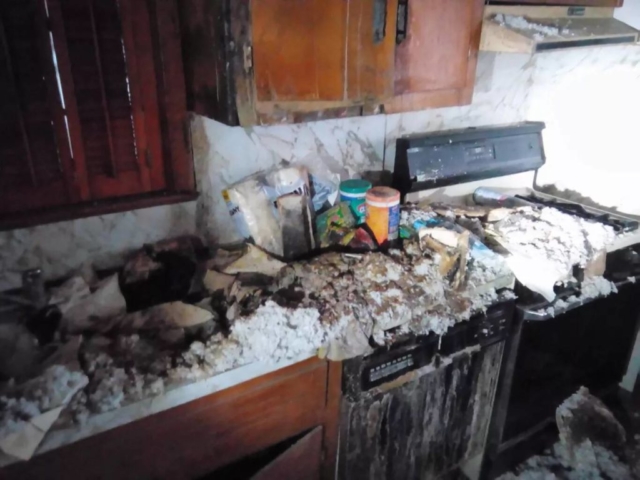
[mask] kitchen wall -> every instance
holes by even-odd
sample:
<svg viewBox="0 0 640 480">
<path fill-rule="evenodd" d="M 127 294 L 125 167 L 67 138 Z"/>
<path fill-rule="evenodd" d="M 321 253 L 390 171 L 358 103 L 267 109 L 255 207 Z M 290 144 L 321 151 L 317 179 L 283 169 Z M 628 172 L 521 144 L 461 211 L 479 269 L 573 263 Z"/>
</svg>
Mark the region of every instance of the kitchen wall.
<svg viewBox="0 0 640 480">
<path fill-rule="evenodd" d="M 54 279 L 67 275 L 87 261 L 92 261 L 97 267 L 104 268 L 120 265 L 128 254 L 145 243 L 157 241 L 166 238 L 195 232 L 195 201 L 183 204 L 164 206 L 75 220 L 10 231 L 0 232 L 0 291 L 20 287 L 20 271 L 30 268 L 38 267 L 42 268 L 47 278 Z"/>
<path fill-rule="evenodd" d="M 199 231 L 210 241 L 224 243 L 235 241 L 237 237 L 220 192 L 230 184 L 256 171 L 301 160 L 321 160 L 323 165 L 352 177 L 365 170 L 393 169 L 396 137 L 409 133 L 535 120 L 548 122 L 544 140 L 549 162 L 540 179 L 559 183 L 567 189 L 585 184 L 587 194 L 604 203 L 616 202 L 636 209 L 638 201 L 620 192 L 633 192 L 639 181 L 638 118 L 640 95 L 640 46 L 622 46 L 540 54 L 533 57 L 524 55 L 480 53 L 473 104 L 468 106 L 399 114 L 324 121 L 298 125 L 247 128 L 229 127 L 202 117 L 194 117 L 193 136 L 197 181 L 201 195 L 198 202 L 102 216 L 0 233 L 0 290 L 19 286 L 19 270 L 42 266 L 49 278 L 64 276 L 90 258 L 100 266 L 118 265 L 129 252 L 145 243 L 172 236 Z M 613 165 L 621 172 L 611 176 L 610 188 L 601 188 L 603 174 L 613 170 Z"/>
<path fill-rule="evenodd" d="M 238 238 L 221 195 L 223 189 L 246 176 L 260 170 L 311 158 L 334 170 L 341 169 L 350 177 L 367 170 L 393 170 L 396 138 L 409 133 L 517 122 L 526 119 L 530 101 L 529 91 L 531 86 L 534 63 L 530 56 L 480 53 L 473 104 L 468 106 L 399 114 L 323 121 L 304 124 L 247 128 L 231 127 L 200 117 L 193 121 L 194 151 L 201 197 L 198 206 L 198 229 L 209 241 L 222 243 L 235 242 Z"/>
<path fill-rule="evenodd" d="M 640 199 L 634 192 L 640 181 L 640 160 L 637 117 L 640 110 L 640 45 L 591 48 L 534 55 L 480 53 L 473 104 L 469 106 L 363 118 L 336 120 L 296 125 L 250 128 L 231 128 L 204 118 L 195 119 L 194 125 L 196 161 L 202 196 L 198 206 L 198 229 L 210 241 L 224 243 L 238 240 L 221 195 L 225 187 L 254 172 L 306 158 L 320 159 L 329 166 L 342 166 L 350 176 L 364 170 L 393 169 L 396 139 L 401 135 L 472 126 L 494 125 L 527 120 L 539 120 L 547 123 L 544 136 L 547 164 L 540 172 L 539 182 L 578 192 L 605 206 L 614 207 L 629 214 L 640 215 Z"/>
<path fill-rule="evenodd" d="M 559 52 L 537 56 L 530 93 L 532 100 L 527 117 L 544 120 L 547 125 L 544 137 L 548 163 L 539 173 L 539 183 L 554 184 L 559 188 L 575 191 L 606 207 L 614 207 L 628 214 L 640 215 L 640 197 L 636 194 L 640 179 L 640 120 L 640 46 L 619 46 Z"/>
</svg>

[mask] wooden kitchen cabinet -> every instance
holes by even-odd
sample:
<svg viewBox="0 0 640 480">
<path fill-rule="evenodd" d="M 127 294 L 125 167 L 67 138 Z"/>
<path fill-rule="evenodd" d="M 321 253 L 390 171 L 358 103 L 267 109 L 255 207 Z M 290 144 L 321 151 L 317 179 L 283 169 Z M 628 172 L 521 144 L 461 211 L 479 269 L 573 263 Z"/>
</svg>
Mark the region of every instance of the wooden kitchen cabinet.
<svg viewBox="0 0 640 480">
<path fill-rule="evenodd" d="M 397 0 L 187 0 L 181 3 L 181 12 L 189 103 L 190 110 L 230 124 L 248 125 L 297 122 L 325 118 L 356 115 L 375 110 L 382 98 L 392 95 L 394 80 L 394 59 Z M 203 41 L 213 46 L 209 49 L 202 48 Z"/>
<path fill-rule="evenodd" d="M 133 0 L 8 0 L 0 2 L 0 229 L 10 229 L 43 223 L 195 199 L 195 182 L 187 128 L 186 100 L 177 9 L 177 0 L 140 2 Z"/>
<path fill-rule="evenodd" d="M 342 364 L 313 358 L 185 404 L 34 457 L 30 461 L 15 464 L 0 470 L 0 478 L 7 479 L 125 479 L 250 479 L 261 480 L 297 478 L 314 479 L 334 479 L 338 440 Z"/>
<path fill-rule="evenodd" d="M 232 125 L 291 123 L 329 118 L 404 111 L 464 104 L 471 102 L 482 22 L 483 0 L 186 0 L 180 3 L 189 108 L 195 112 Z"/>
<path fill-rule="evenodd" d="M 405 33 L 398 38 L 399 44 L 396 50 L 394 97 L 385 103 L 385 111 L 391 113 L 466 104 L 470 103 L 472 98 L 481 32 L 484 4 L 484 0 L 405 0 L 406 9 L 400 9 L 399 15 L 405 15 L 406 21 Z"/>
</svg>

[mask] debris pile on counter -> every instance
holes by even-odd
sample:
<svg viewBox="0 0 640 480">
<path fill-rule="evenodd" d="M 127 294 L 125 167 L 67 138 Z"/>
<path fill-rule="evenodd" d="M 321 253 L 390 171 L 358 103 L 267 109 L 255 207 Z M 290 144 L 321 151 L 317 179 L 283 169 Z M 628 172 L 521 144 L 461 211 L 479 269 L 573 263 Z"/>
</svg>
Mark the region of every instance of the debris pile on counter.
<svg viewBox="0 0 640 480">
<path fill-rule="evenodd" d="M 66 338 L 77 341 L 76 357 L 83 369 L 78 372 L 84 380 L 79 394 L 66 400 L 73 417 L 81 422 L 88 414 L 105 412 L 160 393 L 179 384 L 217 374 L 254 362 L 276 362 L 318 352 L 332 359 L 349 358 L 370 352 L 373 345 L 382 345 L 393 340 L 386 333 L 394 329 L 394 335 L 435 333 L 444 334 L 448 328 L 497 301 L 495 286 L 480 288 L 502 272 L 499 255 L 469 253 L 469 234 L 453 232 L 456 241 L 452 246 L 442 243 L 442 236 L 406 239 L 404 247 L 385 253 L 324 253 L 309 259 L 284 264 L 251 244 L 238 252 L 222 251 L 199 260 L 197 241 L 171 241 L 144 248 L 128 263 L 120 276 L 112 275 L 90 287 L 81 277 L 73 277 L 54 292 L 55 307 L 63 313 L 55 339 L 47 348 L 64 350 Z M 16 396 L 4 422 L 8 425 L 26 412 L 37 413 L 31 405 L 19 403 Z M 403 218 L 426 220 L 437 215 L 433 212 L 413 210 Z M 172 267 L 180 273 L 175 281 L 171 277 Z M 145 282 L 156 290 L 147 293 Z M 161 293 L 165 303 L 156 302 Z"/>
<path fill-rule="evenodd" d="M 130 259 L 123 271 L 100 280 L 75 276 L 55 290 L 49 308 L 59 312 L 60 319 L 46 335 L 38 336 L 46 363 L 32 382 L 46 382 L 52 365 L 62 368 L 69 363 L 51 360 L 65 351 L 77 363 L 65 384 L 74 392 L 62 400 L 41 403 L 52 394 L 29 395 L 24 388 L 0 387 L 0 403 L 5 406 L 0 422 L 0 449 L 2 437 L 13 432 L 15 422 L 28 422 L 53 405 L 66 406 L 71 417 L 81 422 L 91 414 L 117 409 L 129 403 L 160 394 L 182 384 L 221 373 L 250 363 L 289 360 L 315 353 L 336 361 L 370 353 L 375 346 L 388 345 L 405 335 L 434 333 L 442 336 L 449 328 L 500 301 L 515 297 L 510 289 L 515 281 L 506 255 L 488 248 L 481 239 L 492 240 L 535 257 L 550 257 L 563 268 L 586 264 L 611 241 L 613 233 L 599 226 L 547 209 L 542 210 L 471 207 L 409 205 L 402 208 L 399 226 L 400 242 L 381 251 L 373 251 L 366 225 L 351 230 L 350 248 L 334 240 L 326 241 L 340 251 L 315 252 L 288 264 L 249 243 L 236 250 L 218 249 L 213 256 L 198 238 L 175 239 L 144 247 Z M 610 293 L 616 287 L 597 275 L 583 284 L 583 297 Z M 56 382 L 37 391 L 57 390 Z M 357 237 L 360 229 L 368 236 Z"/>
<path fill-rule="evenodd" d="M 615 232 L 611 227 L 601 224 L 587 221 L 579 217 L 565 214 L 553 208 L 546 207 L 539 210 L 524 207 L 517 210 L 493 226 L 493 230 L 500 241 L 507 249 L 532 258 L 544 259 L 557 265 L 558 269 L 569 273 L 574 265 L 586 266 L 602 251 L 615 240 Z"/>
<path fill-rule="evenodd" d="M 548 301 L 553 301 L 556 296 L 554 289 L 555 284 L 571 281 L 574 277 L 574 268 L 579 267 L 584 273 L 585 279 L 600 277 L 604 274 L 606 251 L 616 238 L 615 231 L 610 227 L 563 213 L 555 209 L 547 207 L 536 209 L 529 207 L 521 207 L 513 210 L 498 221 L 489 225 L 486 231 L 488 236 L 509 254 L 505 256 L 509 266 L 520 282 L 531 290 L 540 294 Z M 603 283 L 594 283 L 594 287 L 607 290 Z"/>
</svg>

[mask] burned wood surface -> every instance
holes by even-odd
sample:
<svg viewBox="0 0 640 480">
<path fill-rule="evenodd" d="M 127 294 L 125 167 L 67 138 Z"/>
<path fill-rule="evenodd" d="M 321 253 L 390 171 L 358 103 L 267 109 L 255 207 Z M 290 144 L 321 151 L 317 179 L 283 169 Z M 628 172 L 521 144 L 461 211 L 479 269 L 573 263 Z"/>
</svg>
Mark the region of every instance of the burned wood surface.
<svg viewBox="0 0 640 480">
<path fill-rule="evenodd" d="M 367 479 L 427 479 L 436 478 L 453 469 L 465 460 L 480 454 L 483 450 L 503 349 L 503 343 L 497 343 L 484 350 L 461 353 L 453 358 L 451 362 L 435 370 L 423 369 L 423 375 L 387 391 L 381 387 L 361 394 L 357 401 L 343 396 L 342 408 L 339 477 L 344 480 Z"/>
</svg>

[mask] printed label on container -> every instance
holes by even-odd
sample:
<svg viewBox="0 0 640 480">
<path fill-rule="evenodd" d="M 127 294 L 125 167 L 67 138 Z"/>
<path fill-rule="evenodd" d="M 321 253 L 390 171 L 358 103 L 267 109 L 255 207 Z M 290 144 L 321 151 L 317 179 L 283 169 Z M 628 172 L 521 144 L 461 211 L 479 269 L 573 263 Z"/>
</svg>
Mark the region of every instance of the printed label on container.
<svg viewBox="0 0 640 480">
<path fill-rule="evenodd" d="M 227 190 L 223 190 L 222 195 L 225 202 L 230 215 L 234 224 L 235 224 L 237 232 L 242 238 L 247 239 L 252 238 L 245 218 L 241 211 L 239 206 L 232 200 Z"/>
<path fill-rule="evenodd" d="M 349 202 L 350 208 L 355 217 L 357 224 L 363 224 L 366 220 L 366 203 L 363 198 L 360 200 L 352 200 Z"/>
<path fill-rule="evenodd" d="M 366 212 L 366 222 L 374 235 L 378 244 L 381 244 L 388 239 L 389 223 L 389 207 L 376 207 L 371 205 L 367 205 Z"/>
<path fill-rule="evenodd" d="M 389 208 L 389 223 L 388 238 L 390 241 L 398 239 L 399 224 L 400 218 L 400 208 L 399 204 Z"/>
</svg>

